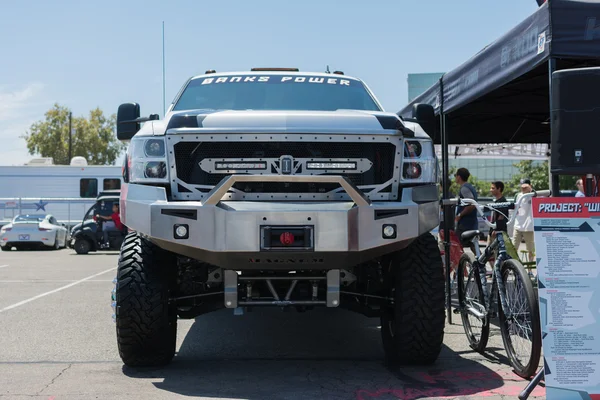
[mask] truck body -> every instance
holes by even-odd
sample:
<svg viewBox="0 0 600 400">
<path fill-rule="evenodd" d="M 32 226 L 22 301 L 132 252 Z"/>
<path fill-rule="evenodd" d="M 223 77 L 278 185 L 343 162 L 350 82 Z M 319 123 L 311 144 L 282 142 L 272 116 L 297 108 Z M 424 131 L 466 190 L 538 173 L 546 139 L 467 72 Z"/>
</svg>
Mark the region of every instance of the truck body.
<svg viewBox="0 0 600 400">
<path fill-rule="evenodd" d="M 255 307 L 272 306 L 306 311 L 315 307 L 342 307 L 382 319 L 382 337 L 388 358 L 408 362 L 433 362 L 439 353 L 444 323 L 444 283 L 441 259 L 436 241 L 429 232 L 439 225 L 438 164 L 431 136 L 435 121 L 431 105 L 415 106 L 415 121 L 404 120 L 392 113 L 386 113 L 368 87 L 358 79 L 338 73 L 305 73 L 295 70 L 254 69 L 248 72 L 208 73 L 189 79 L 175 98 L 163 120 L 139 118 L 138 103 L 125 103 L 119 108 L 118 138 L 129 142 L 121 196 L 121 219 L 133 232 L 124 240 L 113 297 L 121 355 L 128 365 L 143 365 L 169 361 L 172 356 L 171 328 L 178 318 L 190 318 L 222 308 L 232 309 L 238 315 Z M 148 344 L 129 336 L 135 323 L 136 303 L 127 300 L 139 285 L 150 283 L 130 279 L 137 270 L 154 271 L 146 276 L 160 293 L 168 292 L 167 315 L 155 316 L 165 323 L 161 334 L 166 344 L 150 356 L 141 354 Z M 431 329 L 430 336 L 417 332 L 419 326 Z"/>
</svg>

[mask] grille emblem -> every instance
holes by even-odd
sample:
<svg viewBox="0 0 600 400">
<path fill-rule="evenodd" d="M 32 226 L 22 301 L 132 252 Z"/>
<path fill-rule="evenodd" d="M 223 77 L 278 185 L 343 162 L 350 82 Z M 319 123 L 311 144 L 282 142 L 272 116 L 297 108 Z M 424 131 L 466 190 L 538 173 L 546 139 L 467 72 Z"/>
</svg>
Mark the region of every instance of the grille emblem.
<svg viewBox="0 0 600 400">
<path fill-rule="evenodd" d="M 281 174 L 283 174 L 288 175 L 292 173 L 293 158 L 290 156 L 283 156 L 281 159 Z"/>
</svg>

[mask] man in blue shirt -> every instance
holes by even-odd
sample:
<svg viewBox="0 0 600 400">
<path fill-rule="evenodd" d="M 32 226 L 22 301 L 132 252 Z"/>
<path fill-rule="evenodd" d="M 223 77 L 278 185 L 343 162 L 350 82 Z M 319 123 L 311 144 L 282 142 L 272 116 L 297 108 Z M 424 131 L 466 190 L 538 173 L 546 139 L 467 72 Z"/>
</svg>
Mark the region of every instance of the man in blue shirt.
<svg viewBox="0 0 600 400">
<path fill-rule="evenodd" d="M 465 206 L 457 206 L 455 221 L 456 226 L 455 231 L 459 238 L 462 233 L 469 230 L 477 230 L 478 226 L 477 211 L 475 205 L 469 205 Z M 474 199 L 476 202 L 478 198 L 476 190 L 468 181 L 470 174 L 467 168 L 459 168 L 455 175 L 455 182 L 460 186 L 458 197 L 463 198 Z M 463 246 L 469 245 L 474 252 L 474 247 L 468 243 L 463 243 Z"/>
</svg>

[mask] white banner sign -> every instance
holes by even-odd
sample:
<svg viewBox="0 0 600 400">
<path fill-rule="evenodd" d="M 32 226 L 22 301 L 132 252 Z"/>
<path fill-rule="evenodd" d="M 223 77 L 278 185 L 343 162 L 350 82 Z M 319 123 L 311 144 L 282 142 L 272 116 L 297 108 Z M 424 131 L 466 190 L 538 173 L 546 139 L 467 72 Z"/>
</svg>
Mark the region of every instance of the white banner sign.
<svg viewBox="0 0 600 400">
<path fill-rule="evenodd" d="M 600 399 L 600 207 L 600 198 L 534 198 L 533 203 L 534 212 L 535 240 L 539 289 L 540 312 L 542 331 L 546 392 L 547 400 Z"/>
</svg>

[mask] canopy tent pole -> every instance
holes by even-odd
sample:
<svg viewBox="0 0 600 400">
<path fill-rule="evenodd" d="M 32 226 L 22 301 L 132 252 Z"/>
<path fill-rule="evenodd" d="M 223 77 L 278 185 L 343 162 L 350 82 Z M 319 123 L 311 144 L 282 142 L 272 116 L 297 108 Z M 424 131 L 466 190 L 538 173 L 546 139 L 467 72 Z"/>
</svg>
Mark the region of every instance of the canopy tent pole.
<svg viewBox="0 0 600 400">
<path fill-rule="evenodd" d="M 549 123 L 550 137 L 552 141 L 552 132 L 553 110 L 554 108 L 552 96 L 552 90 L 553 86 L 552 81 L 552 75 L 556 68 L 556 58 L 550 57 L 548 61 L 549 95 Z M 551 183 L 550 187 L 551 191 L 551 196 L 556 197 L 560 197 L 559 176 L 550 172 L 550 177 Z M 551 168 L 551 157 L 549 157 L 549 168 Z"/>
<path fill-rule="evenodd" d="M 450 229 L 454 219 L 451 213 L 451 206 L 442 201 L 442 205 L 444 217 L 442 226 L 444 231 L 444 247 L 446 288 L 446 310 L 448 323 L 452 325 L 452 313 L 451 309 L 452 303 L 451 280 L 450 233 Z M 440 129 L 442 157 L 442 192 L 444 200 L 449 199 L 449 181 L 448 140 L 446 132 L 446 117 L 444 113 L 444 95 L 443 76 L 439 79 L 440 85 Z"/>
</svg>

